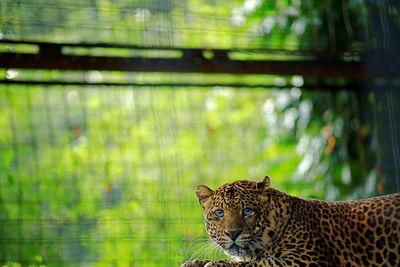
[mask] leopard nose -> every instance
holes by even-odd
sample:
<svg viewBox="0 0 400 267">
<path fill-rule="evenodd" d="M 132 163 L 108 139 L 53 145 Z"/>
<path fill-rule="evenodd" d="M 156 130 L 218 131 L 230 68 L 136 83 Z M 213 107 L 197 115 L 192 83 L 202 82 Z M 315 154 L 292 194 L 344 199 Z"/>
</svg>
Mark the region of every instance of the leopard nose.
<svg viewBox="0 0 400 267">
<path fill-rule="evenodd" d="M 236 230 L 232 231 L 225 231 L 225 234 L 233 241 L 235 241 L 239 236 L 242 232 L 242 230 Z"/>
</svg>

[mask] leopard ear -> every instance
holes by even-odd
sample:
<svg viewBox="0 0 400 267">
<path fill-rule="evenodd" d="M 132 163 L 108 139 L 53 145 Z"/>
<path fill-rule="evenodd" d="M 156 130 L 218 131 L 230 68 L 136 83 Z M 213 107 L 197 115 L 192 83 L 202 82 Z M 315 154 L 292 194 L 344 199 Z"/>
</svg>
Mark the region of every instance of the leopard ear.
<svg viewBox="0 0 400 267">
<path fill-rule="evenodd" d="M 265 191 L 270 188 L 270 178 L 267 176 L 265 176 L 262 182 L 258 182 L 257 185 L 257 189 L 259 189 Z"/>
<path fill-rule="evenodd" d="M 199 200 L 199 202 L 204 209 L 204 204 L 209 197 L 214 193 L 214 191 L 208 187 L 204 185 L 200 185 L 198 186 L 197 187 L 196 194 Z"/>
</svg>

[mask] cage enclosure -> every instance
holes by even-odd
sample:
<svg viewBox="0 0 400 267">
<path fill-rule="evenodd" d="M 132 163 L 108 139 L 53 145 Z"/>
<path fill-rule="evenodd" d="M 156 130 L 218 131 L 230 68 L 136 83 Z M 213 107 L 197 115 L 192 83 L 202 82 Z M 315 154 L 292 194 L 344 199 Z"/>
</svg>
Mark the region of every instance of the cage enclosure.
<svg viewBox="0 0 400 267">
<path fill-rule="evenodd" d="M 220 258 L 222 253 L 210 245 L 204 229 L 201 210 L 194 192 L 198 183 L 214 186 L 240 179 L 258 180 L 268 173 L 274 186 L 299 197 L 332 200 L 353 199 L 400 191 L 400 142 L 399 138 L 400 80 L 400 4 L 396 1 L 316 1 L 218 0 L 196 1 L 171 0 L 67 1 L 4 0 L 0 2 L 0 209 L 0 266 L 178 266 L 186 259 L 203 257 Z"/>
</svg>

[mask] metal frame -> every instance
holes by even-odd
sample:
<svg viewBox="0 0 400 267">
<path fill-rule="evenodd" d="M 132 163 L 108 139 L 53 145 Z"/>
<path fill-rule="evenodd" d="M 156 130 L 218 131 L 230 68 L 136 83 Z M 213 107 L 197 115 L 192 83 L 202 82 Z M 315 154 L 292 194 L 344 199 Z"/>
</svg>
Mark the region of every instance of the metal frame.
<svg viewBox="0 0 400 267">
<path fill-rule="evenodd" d="M 329 77 L 339 77 L 357 80 L 362 80 L 374 78 L 391 78 L 400 77 L 400 59 L 398 51 L 373 51 L 363 52 L 359 51 L 345 52 L 297 51 L 249 49 L 211 49 L 156 47 L 147 47 L 111 44 L 90 44 L 56 43 L 4 40 L 0 40 L 0 44 L 7 44 L 11 46 L 20 45 L 31 45 L 38 48 L 36 53 L 0 52 L 0 68 L 38 69 L 77 70 L 85 71 L 90 70 L 99 70 L 137 72 L 151 72 L 204 73 L 213 74 L 218 73 L 241 74 L 258 74 L 297 75 L 320 78 Z M 160 57 L 156 58 L 143 56 L 127 57 L 77 55 L 65 53 L 65 47 L 91 49 L 95 48 L 112 49 L 117 48 L 135 50 L 177 51 L 180 56 L 174 57 Z M 230 59 L 230 53 L 239 52 L 248 54 L 257 53 L 272 57 L 277 55 L 285 59 L 257 60 L 246 60 Z M 207 53 L 212 56 L 206 57 Z"/>
</svg>

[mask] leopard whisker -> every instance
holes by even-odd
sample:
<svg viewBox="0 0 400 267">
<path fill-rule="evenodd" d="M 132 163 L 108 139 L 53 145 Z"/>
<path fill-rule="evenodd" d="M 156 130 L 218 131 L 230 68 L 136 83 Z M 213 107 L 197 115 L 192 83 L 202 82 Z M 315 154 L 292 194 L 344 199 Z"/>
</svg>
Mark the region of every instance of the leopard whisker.
<svg viewBox="0 0 400 267">
<path fill-rule="evenodd" d="M 192 244 L 190 249 L 184 254 L 184 257 L 191 255 L 187 258 L 192 259 L 202 254 L 206 254 L 210 249 L 210 247 L 214 246 L 213 242 L 212 242 L 208 239 L 206 239 L 202 242 L 199 241 L 201 240 L 197 240 L 197 242 Z M 196 251 L 194 254 L 193 251 Z"/>
<path fill-rule="evenodd" d="M 244 243 L 246 244 L 246 245 L 249 249 L 251 253 L 251 259 L 255 259 L 256 257 L 256 253 L 255 249 L 252 245 L 251 241 L 249 242 Z"/>
<path fill-rule="evenodd" d="M 210 242 L 206 244 L 197 249 L 197 251 L 190 256 L 189 259 L 194 259 L 199 257 L 203 255 L 212 254 L 210 253 L 214 248 L 215 250 L 215 247 L 213 243 Z"/>
</svg>

